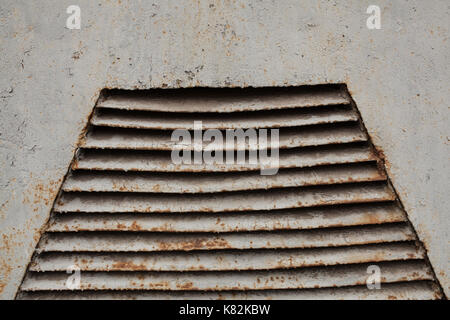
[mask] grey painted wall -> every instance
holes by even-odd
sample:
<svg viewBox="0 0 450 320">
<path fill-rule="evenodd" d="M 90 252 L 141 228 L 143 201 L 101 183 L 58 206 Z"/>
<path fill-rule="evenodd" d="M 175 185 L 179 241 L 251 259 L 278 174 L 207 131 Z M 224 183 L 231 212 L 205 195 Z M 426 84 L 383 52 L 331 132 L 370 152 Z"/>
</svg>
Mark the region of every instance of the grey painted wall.
<svg viewBox="0 0 450 320">
<path fill-rule="evenodd" d="M 378 0 L 326 1 L 219 1 L 121 1 L 61 0 L 34 1 L 0 0 L 0 284 L 0 298 L 13 298 L 50 211 L 62 179 L 72 158 L 79 136 L 102 88 L 142 88 L 208 86 L 220 87 L 241 86 L 277 86 L 343 82 L 347 84 L 357 104 L 375 144 L 383 150 L 389 164 L 389 173 L 417 231 L 429 251 L 429 256 L 444 289 L 449 295 L 449 221 L 448 217 L 449 197 L 448 161 L 449 157 L 449 30 L 450 12 L 449 1 L 386 1 Z M 82 30 L 65 29 L 66 9 L 71 3 L 81 6 Z M 369 30 L 366 26 L 366 9 L 371 3 L 381 6 L 381 30 Z"/>
</svg>

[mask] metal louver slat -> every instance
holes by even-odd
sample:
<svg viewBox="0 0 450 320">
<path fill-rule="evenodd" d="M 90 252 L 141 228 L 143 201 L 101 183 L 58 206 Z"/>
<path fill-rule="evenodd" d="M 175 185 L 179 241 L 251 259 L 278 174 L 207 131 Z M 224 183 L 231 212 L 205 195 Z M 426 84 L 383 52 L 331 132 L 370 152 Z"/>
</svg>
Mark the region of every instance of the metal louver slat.
<svg viewBox="0 0 450 320">
<path fill-rule="evenodd" d="M 415 240 L 414 233 L 405 225 L 398 225 L 394 224 L 385 226 L 373 226 L 331 229 L 332 230 L 315 229 L 299 231 L 245 233 L 241 232 L 223 233 L 224 234 L 208 233 L 193 234 L 185 233 L 125 233 L 121 234 L 113 233 L 92 234 L 74 233 L 65 232 L 48 234 L 41 246 L 40 250 L 44 252 L 52 251 L 95 252 L 127 251 L 134 252 L 164 251 L 181 250 L 185 251 L 198 250 L 241 249 L 288 248 L 304 248 L 366 244 L 388 242 Z"/>
<path fill-rule="evenodd" d="M 166 112 L 209 112 L 213 113 L 266 110 L 275 110 L 279 109 L 311 107 L 331 105 L 350 104 L 349 98 L 343 94 L 339 88 L 327 87 L 320 88 L 310 88 L 294 92 L 280 88 L 276 89 L 275 88 L 267 89 L 263 92 L 259 90 L 247 90 L 239 92 L 234 92 L 231 96 L 226 90 L 212 90 L 200 96 L 192 92 L 187 92 L 184 90 L 168 90 L 150 95 L 139 92 L 123 91 L 113 95 L 98 104 L 97 108 L 106 108 L 130 110 L 155 111 Z"/>
<path fill-rule="evenodd" d="M 431 281 L 409 281 L 411 282 L 388 283 L 384 283 L 379 290 L 368 290 L 366 285 L 360 286 L 353 286 L 326 288 L 304 289 L 295 290 L 291 289 L 271 290 L 219 291 L 179 291 L 127 290 L 113 291 L 109 290 L 59 291 L 34 291 L 22 292 L 22 299 L 85 299 L 90 300 L 95 299 L 112 300 L 110 299 L 161 300 L 184 300 L 188 299 L 197 300 L 223 299 L 246 300 L 272 300 L 276 299 L 291 300 L 315 300 L 319 299 L 326 300 L 336 299 L 340 300 L 345 299 L 351 300 L 360 299 L 383 300 L 393 299 L 416 300 L 427 300 L 440 298 L 436 284 Z"/>
<path fill-rule="evenodd" d="M 330 227 L 379 224 L 383 223 L 402 222 L 406 221 L 404 213 L 396 206 L 392 204 L 368 205 L 359 205 L 343 206 L 335 208 L 319 208 L 276 210 L 256 212 L 225 213 L 193 213 L 185 214 L 173 213 L 152 214 L 124 213 L 60 213 L 56 215 L 49 227 L 48 232 L 93 231 L 142 231 L 165 232 L 221 232 L 244 231 L 257 231 L 310 229 Z"/>
<path fill-rule="evenodd" d="M 84 150 L 79 159 L 71 166 L 75 170 L 88 170 L 131 171 L 170 172 L 216 172 L 253 171 L 260 169 L 260 165 L 244 164 L 209 164 L 205 163 L 199 164 L 173 164 L 169 152 L 136 152 L 131 154 L 127 151 L 117 150 Z M 302 149 L 300 153 L 296 149 L 282 150 L 279 156 L 279 169 L 310 167 L 334 164 L 345 164 L 375 161 L 376 157 L 367 146 L 350 145 L 345 145 L 325 148 Z"/>
<path fill-rule="evenodd" d="M 94 127 L 91 133 L 82 141 L 81 146 L 88 149 L 108 149 L 141 150 L 172 150 L 177 142 L 171 141 L 171 131 L 126 129 L 118 128 Z M 357 125 L 350 126 L 347 124 L 330 127 L 317 126 L 318 128 L 311 127 L 303 128 L 281 128 L 279 134 L 279 149 L 338 144 L 367 141 L 367 137 L 360 129 Z M 236 146 L 222 146 L 222 150 L 233 150 L 237 148 L 243 148 L 244 146 L 237 142 Z M 252 145 L 246 145 L 247 149 L 254 150 L 258 148 Z M 218 148 L 214 142 L 210 145 Z"/>
<path fill-rule="evenodd" d="M 340 264 L 348 264 L 369 262 L 420 259 L 424 258 L 423 250 L 419 249 L 412 243 L 395 243 L 372 246 L 362 246 L 296 250 L 270 250 L 232 251 L 219 252 L 213 255 L 207 252 L 186 253 L 182 252 L 166 253 L 149 253 L 145 254 L 139 253 L 123 253 L 93 254 L 81 253 L 77 254 L 69 253 L 49 253 L 38 258 L 30 268 L 31 271 L 65 271 L 68 265 L 78 265 L 82 271 L 194 271 L 209 270 L 213 271 L 236 270 L 259 270 L 306 267 Z M 335 259 L 339 256 L 339 262 Z"/>
<path fill-rule="evenodd" d="M 109 192 L 184 193 L 202 193 L 267 189 L 272 188 L 293 187 L 371 181 L 381 181 L 385 179 L 384 175 L 378 171 L 376 164 L 359 164 L 361 165 L 325 167 L 295 170 L 284 170 L 275 175 L 262 176 L 259 172 L 233 173 L 200 173 L 196 174 L 184 173 L 124 173 L 110 172 L 102 173 L 82 172 L 74 173 L 68 181 L 63 185 L 63 191 L 68 192 L 80 191 L 101 192 Z"/>
<path fill-rule="evenodd" d="M 367 280 L 367 265 L 350 265 L 304 268 L 284 270 L 224 272 L 207 271 L 203 272 L 123 272 L 84 272 L 81 280 L 80 289 L 112 290 L 134 290 L 138 289 L 169 290 L 257 290 L 280 289 L 317 288 L 329 287 L 331 282 L 337 286 L 348 286 L 365 284 Z M 413 261 L 402 262 L 384 262 L 379 264 L 383 270 L 382 283 L 405 281 L 432 280 L 432 275 L 429 269 L 423 261 Z M 31 272 L 21 288 L 26 291 L 45 290 L 71 290 L 66 287 L 67 274 L 59 272 L 41 273 Z"/>
<path fill-rule="evenodd" d="M 23 299 L 271 299 L 435 299 L 442 296 L 426 254 L 404 212 L 383 168 L 383 162 L 373 148 L 352 100 L 341 85 L 296 88 L 159 90 L 153 91 L 112 91 L 99 100 L 53 208 L 50 220 L 36 250 L 17 296 Z M 274 175 L 261 175 L 259 164 L 174 163 L 170 154 L 176 143 L 170 140 L 173 129 L 194 130 L 194 121 L 202 121 L 202 129 L 279 128 L 279 171 Z M 381 290 L 369 290 L 366 285 L 368 267 L 375 264 L 381 271 Z M 67 269 L 75 266 L 81 271 L 80 286 L 74 289 L 67 286 Z M 233 145 L 218 146 L 220 150 L 260 150 L 246 140 Z"/>
<path fill-rule="evenodd" d="M 256 111 L 251 115 L 247 114 L 233 113 L 218 114 L 210 113 L 197 114 L 187 113 L 183 115 L 171 113 L 147 112 L 138 111 L 134 112 L 117 110 L 103 109 L 95 114 L 91 120 L 93 125 L 111 127 L 145 129 L 172 130 L 179 129 L 194 130 L 194 122 L 202 118 L 203 129 L 217 129 L 221 130 L 226 129 L 253 128 L 272 128 L 313 125 L 353 121 L 358 121 L 357 115 L 353 110 L 348 107 L 329 107 L 321 108 L 311 108 L 307 110 L 288 109 L 280 113 Z"/>
<path fill-rule="evenodd" d="M 127 193 L 104 193 L 76 192 L 64 193 L 53 209 L 57 212 L 189 212 L 197 211 L 216 212 L 236 211 L 265 210 L 339 204 L 373 202 L 395 200 L 395 196 L 385 184 L 366 184 L 336 185 L 319 187 L 288 188 L 258 191 L 195 194 Z"/>
</svg>

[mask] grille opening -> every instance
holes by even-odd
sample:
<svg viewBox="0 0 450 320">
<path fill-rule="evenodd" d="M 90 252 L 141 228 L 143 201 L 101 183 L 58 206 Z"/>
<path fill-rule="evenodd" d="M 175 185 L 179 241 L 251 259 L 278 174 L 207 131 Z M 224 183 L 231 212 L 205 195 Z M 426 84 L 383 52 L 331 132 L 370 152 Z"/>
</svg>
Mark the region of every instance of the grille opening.
<svg viewBox="0 0 450 320">
<path fill-rule="evenodd" d="M 372 145 L 355 104 L 343 84 L 281 88 L 204 88 L 131 91 L 127 90 L 107 90 L 102 92 L 51 213 L 49 221 L 30 263 L 17 297 L 21 299 L 106 299 L 199 299 L 222 298 L 257 299 L 395 298 L 404 299 L 440 299 L 443 295 L 426 254 L 387 176 L 382 159 Z M 279 172 L 272 176 L 260 176 L 258 167 L 248 164 L 172 164 L 170 135 L 174 128 L 193 130 L 193 120 L 202 120 L 203 129 L 254 128 L 280 128 Z M 380 290 L 369 290 L 365 285 L 368 265 L 381 267 L 382 281 Z M 67 269 L 76 265 L 81 271 L 81 286 L 74 289 L 66 287 Z"/>
</svg>

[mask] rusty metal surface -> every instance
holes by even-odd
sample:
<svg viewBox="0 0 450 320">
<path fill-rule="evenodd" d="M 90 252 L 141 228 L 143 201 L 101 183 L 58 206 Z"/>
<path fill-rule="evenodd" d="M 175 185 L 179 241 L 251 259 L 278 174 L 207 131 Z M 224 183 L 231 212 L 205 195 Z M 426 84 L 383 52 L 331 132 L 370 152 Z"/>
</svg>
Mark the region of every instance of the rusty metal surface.
<svg viewBox="0 0 450 320">
<path fill-rule="evenodd" d="M 363 1 L 293 0 L 282 1 L 262 0 L 257 6 L 241 1 L 183 1 L 172 5 L 167 1 L 143 1 L 77 0 L 84 14 L 81 30 L 73 31 L 64 28 L 66 2 L 55 0 L 41 1 L 3 0 L 0 55 L 2 74 L 0 78 L 1 103 L 0 202 L 0 299 L 13 299 L 19 287 L 28 263 L 45 225 L 77 144 L 80 133 L 84 127 L 101 90 L 105 88 L 138 89 L 208 87 L 239 87 L 296 86 L 335 83 L 346 83 L 360 111 L 373 142 L 385 154 L 390 178 L 413 225 L 427 249 L 429 258 L 445 291 L 450 295 L 450 250 L 445 250 L 448 244 L 450 223 L 447 212 L 450 206 L 448 170 L 448 103 L 450 95 L 447 85 L 450 81 L 448 27 L 449 15 L 448 0 L 424 1 L 381 1 L 383 31 L 369 30 L 364 25 L 368 3 Z M 45 19 L 39 14 L 34 12 L 45 12 Z"/>
<path fill-rule="evenodd" d="M 375 264 L 381 268 L 382 283 L 420 283 L 410 297 L 431 296 L 438 297 L 439 290 L 423 283 L 434 280 L 433 274 L 426 262 L 426 252 L 421 246 L 404 213 L 382 167 L 382 160 L 372 148 L 355 109 L 346 95 L 331 88 L 322 87 L 309 93 L 283 96 L 270 95 L 230 97 L 208 112 L 194 105 L 203 97 L 191 96 L 183 102 L 176 95 L 164 105 L 162 97 L 152 97 L 144 92 L 130 95 L 120 92 L 106 98 L 96 110 L 53 209 L 52 217 L 40 241 L 21 288 L 21 297 L 35 297 L 53 290 L 66 291 L 67 268 L 74 265 L 81 269 L 81 286 L 76 290 L 105 291 L 119 290 L 142 291 L 144 297 L 148 290 L 175 292 L 180 291 L 200 291 L 297 290 L 292 297 L 304 294 L 297 289 L 320 290 L 335 287 L 360 286 L 366 283 L 368 265 Z M 170 137 L 170 129 L 181 128 L 192 129 L 193 120 L 203 120 L 203 129 L 281 127 L 280 169 L 276 175 L 266 176 L 259 174 L 258 167 L 247 164 L 231 165 L 173 165 L 168 151 L 173 147 Z M 347 295 L 364 294 L 359 287 L 352 291 L 345 291 Z M 397 297 L 409 296 L 396 286 Z M 218 97 L 207 99 L 206 105 L 215 103 Z M 325 291 L 317 295 L 328 296 L 331 292 Z"/>
</svg>

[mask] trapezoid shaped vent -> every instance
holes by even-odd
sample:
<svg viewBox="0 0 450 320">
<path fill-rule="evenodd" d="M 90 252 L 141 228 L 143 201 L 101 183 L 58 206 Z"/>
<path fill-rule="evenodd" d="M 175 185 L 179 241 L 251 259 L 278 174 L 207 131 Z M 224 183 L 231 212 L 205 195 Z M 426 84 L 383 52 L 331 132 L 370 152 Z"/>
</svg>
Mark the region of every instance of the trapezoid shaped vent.
<svg viewBox="0 0 450 320">
<path fill-rule="evenodd" d="M 324 299 L 361 298 L 436 299 L 442 295 L 424 251 L 386 175 L 382 161 L 371 144 L 355 105 L 343 85 L 290 88 L 226 89 L 181 89 L 138 91 L 107 91 L 98 102 L 52 212 L 48 226 L 38 245 L 20 289 L 18 299 L 63 298 L 196 299 L 227 298 L 250 299 Z M 257 163 L 174 163 L 171 150 L 175 147 L 170 135 L 176 129 L 195 130 L 195 121 L 202 121 L 202 130 L 213 129 L 220 133 L 228 129 L 279 129 L 278 173 L 263 176 Z M 374 265 L 380 270 L 380 288 L 367 288 L 368 268 Z M 79 281 L 75 287 L 68 286 L 68 268 L 80 271 Z M 234 154 L 241 145 L 223 147 Z"/>
</svg>

